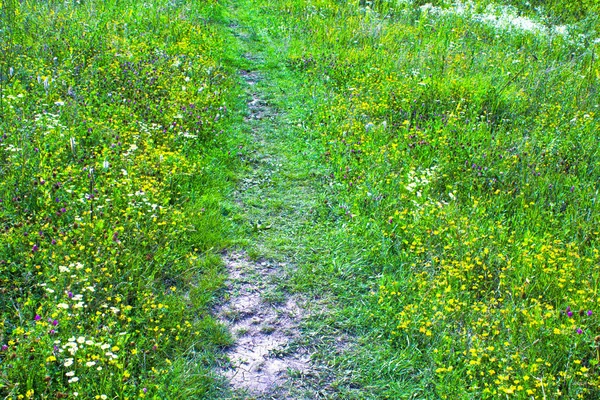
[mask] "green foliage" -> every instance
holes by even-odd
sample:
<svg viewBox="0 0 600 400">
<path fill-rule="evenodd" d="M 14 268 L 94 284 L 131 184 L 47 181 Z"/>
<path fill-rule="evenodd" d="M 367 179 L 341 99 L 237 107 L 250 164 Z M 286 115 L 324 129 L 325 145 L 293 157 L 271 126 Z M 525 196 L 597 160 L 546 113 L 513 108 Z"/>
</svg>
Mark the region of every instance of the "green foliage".
<svg viewBox="0 0 600 400">
<path fill-rule="evenodd" d="M 578 1 L 558 0 L 532 0 L 528 1 L 520 0 L 508 0 L 509 3 L 521 9 L 530 11 L 543 10 L 543 12 L 561 22 L 574 22 L 588 17 L 600 15 L 600 4 L 595 0 L 582 0 Z"/>
<path fill-rule="evenodd" d="M 382 1 L 375 8 L 334 1 L 287 0 L 274 5 L 258 2 L 269 18 L 289 21 L 282 29 L 281 24 L 254 22 L 273 37 L 285 36 L 287 45 L 278 54 L 292 73 L 305 83 L 301 89 L 307 104 L 301 131 L 316 150 L 322 147 L 319 162 L 325 164 L 324 189 L 326 195 L 319 213 L 330 242 L 321 246 L 325 256 L 308 262 L 297 280 L 325 292 L 334 291 L 342 306 L 332 322 L 359 336 L 364 352 L 330 361 L 337 368 L 353 369 L 352 384 L 376 398 L 407 398 L 418 392 L 425 398 L 594 398 L 599 396 L 597 336 L 600 332 L 596 265 L 600 259 L 597 198 L 599 170 L 597 93 L 599 84 L 598 43 L 581 47 L 573 37 L 499 28 L 472 18 L 468 13 L 424 12 L 413 7 L 392 14 Z"/>
<path fill-rule="evenodd" d="M 7 398 L 127 398 L 139 397 L 176 398 L 185 384 L 188 397 L 204 396 L 215 392 L 215 380 L 210 369 L 218 347 L 229 343 L 229 335 L 208 314 L 212 299 L 222 283 L 220 258 L 213 254 L 226 245 L 227 224 L 220 207 L 232 159 L 227 155 L 233 139 L 222 134 L 230 123 L 228 107 L 235 105 L 238 90 L 230 72 L 219 61 L 225 57 L 224 34 L 211 20 L 220 16 L 219 4 L 182 1 L 88 1 L 1 2 L 2 24 L 0 147 L 0 340 L 0 395 Z"/>
</svg>

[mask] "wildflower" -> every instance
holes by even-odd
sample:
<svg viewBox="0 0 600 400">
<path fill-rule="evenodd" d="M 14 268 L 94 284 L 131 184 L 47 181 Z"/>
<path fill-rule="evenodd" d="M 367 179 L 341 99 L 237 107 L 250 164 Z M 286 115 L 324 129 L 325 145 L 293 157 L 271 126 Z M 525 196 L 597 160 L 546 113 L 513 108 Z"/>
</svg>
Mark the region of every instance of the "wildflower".
<svg viewBox="0 0 600 400">
<path fill-rule="evenodd" d="M 32 252 L 37 252 L 39 250 L 39 246 L 36 244 L 34 244 L 32 248 Z"/>
<path fill-rule="evenodd" d="M 5 351 L 8 350 L 8 346 L 5 344 L 4 343 L 1 347 L 1 351 Z"/>
<path fill-rule="evenodd" d="M 41 316 L 37 314 L 36 314 L 34 318 L 35 321 L 39 321 L 41 320 Z"/>
<path fill-rule="evenodd" d="M 593 313 L 592 310 L 588 310 L 587 313 L 588 316 L 592 316 Z"/>
<path fill-rule="evenodd" d="M 584 331 L 580 328 L 578 328 L 576 332 L 578 333 L 576 334 L 582 334 L 583 332 Z"/>
<path fill-rule="evenodd" d="M 568 317 L 572 317 L 573 316 L 573 312 L 571 311 L 570 306 L 567 306 L 566 311 L 566 313 Z"/>
</svg>

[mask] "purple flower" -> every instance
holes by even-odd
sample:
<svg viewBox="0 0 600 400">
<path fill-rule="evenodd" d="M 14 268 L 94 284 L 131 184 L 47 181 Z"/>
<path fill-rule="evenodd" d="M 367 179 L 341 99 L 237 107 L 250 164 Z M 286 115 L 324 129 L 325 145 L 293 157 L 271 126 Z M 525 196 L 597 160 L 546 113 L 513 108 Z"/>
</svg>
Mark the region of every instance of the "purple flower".
<svg viewBox="0 0 600 400">
<path fill-rule="evenodd" d="M 566 311 L 566 313 L 568 317 L 572 317 L 573 316 L 573 312 L 571 311 L 570 306 L 567 306 Z"/>
<path fill-rule="evenodd" d="M 35 321 L 37 321 L 41 320 L 42 317 L 40 315 L 36 314 L 34 318 Z"/>
<path fill-rule="evenodd" d="M 578 328 L 576 332 L 578 333 L 576 334 L 582 334 L 583 332 L 581 328 Z"/>
<path fill-rule="evenodd" d="M 66 212 L 66 208 L 62 207 L 60 210 L 61 213 L 65 213 Z"/>
<path fill-rule="evenodd" d="M 147 388 L 145 387 L 142 389 L 143 393 L 147 393 Z"/>
<path fill-rule="evenodd" d="M 592 310 L 588 310 L 587 313 L 588 316 L 592 316 L 593 314 Z"/>
<path fill-rule="evenodd" d="M 73 298 L 73 293 L 70 291 L 69 290 L 67 294 L 69 298 Z"/>
<path fill-rule="evenodd" d="M 57 332 L 53 329 L 51 329 L 49 332 L 50 335 L 53 335 Z"/>
<path fill-rule="evenodd" d="M 54 345 L 53 350 L 54 352 L 58 352 L 59 351 L 59 347 L 56 345 Z"/>
<path fill-rule="evenodd" d="M 59 320 L 53 320 L 52 323 L 53 326 L 57 326 L 59 322 L 57 321 Z"/>
<path fill-rule="evenodd" d="M 57 243 L 55 239 L 52 239 L 51 243 L 52 245 L 56 245 L 56 243 Z"/>
<path fill-rule="evenodd" d="M 32 252 L 37 252 L 39 250 L 39 246 L 36 244 L 34 244 L 32 248 Z"/>
<path fill-rule="evenodd" d="M 1 350 L 4 351 L 8 350 L 8 347 L 5 343 L 3 346 L 2 344 Z"/>
</svg>

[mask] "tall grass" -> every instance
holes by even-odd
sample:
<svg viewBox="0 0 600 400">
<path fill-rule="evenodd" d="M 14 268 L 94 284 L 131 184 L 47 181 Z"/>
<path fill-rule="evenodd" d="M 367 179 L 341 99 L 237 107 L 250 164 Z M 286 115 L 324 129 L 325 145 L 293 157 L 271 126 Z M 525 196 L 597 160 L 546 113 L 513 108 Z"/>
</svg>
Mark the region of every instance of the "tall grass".
<svg viewBox="0 0 600 400">
<path fill-rule="evenodd" d="M 169 398 L 209 395 L 217 384 L 211 369 L 217 347 L 229 343 L 228 333 L 207 313 L 213 294 L 221 285 L 219 258 L 213 254 L 226 244 L 226 222 L 222 214 L 221 203 L 231 159 L 227 156 L 231 140 L 223 132 L 230 125 L 229 108 L 236 103 L 237 89 L 229 71 L 219 61 L 225 53 L 224 36 L 214 21 L 220 17 L 220 6 L 214 2 L 113 0 L 105 1 L 1 1 L 0 80 L 1 85 L 0 152 L 0 394 L 7 398 L 129 398 L 136 397 Z"/>
<path fill-rule="evenodd" d="M 325 289 L 334 288 L 359 324 L 369 356 L 348 362 L 357 367 L 358 382 L 383 397 L 400 398 L 416 392 L 427 398 L 594 398 L 599 395 L 598 384 L 598 260 L 598 180 L 600 176 L 598 146 L 598 43 L 581 44 L 567 36 L 501 30 L 461 14 L 432 14 L 419 7 L 378 2 L 376 11 L 359 3 L 289 0 L 274 4 L 260 3 L 264 12 L 290 20 L 285 30 L 272 23 L 262 27 L 288 41 L 287 66 L 303 76 L 307 96 L 315 99 L 306 135 L 326 147 L 321 158 L 331 171 L 326 184 L 328 195 L 323 212 L 341 228 L 335 243 L 360 256 L 359 263 L 341 254 L 332 266 L 310 267 L 317 277 L 305 278 Z"/>
</svg>

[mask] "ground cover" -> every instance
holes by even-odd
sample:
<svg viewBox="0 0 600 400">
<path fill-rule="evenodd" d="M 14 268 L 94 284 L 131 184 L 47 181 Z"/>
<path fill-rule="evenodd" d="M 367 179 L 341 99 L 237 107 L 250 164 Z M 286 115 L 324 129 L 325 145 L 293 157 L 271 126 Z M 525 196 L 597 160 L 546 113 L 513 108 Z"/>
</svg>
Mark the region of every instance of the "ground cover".
<svg viewBox="0 0 600 400">
<path fill-rule="evenodd" d="M 217 252 L 226 245 L 228 227 L 221 200 L 231 187 L 230 171 L 235 155 L 230 155 L 232 134 L 225 134 L 235 117 L 238 94 L 237 76 L 221 63 L 230 47 L 220 24 L 221 6 L 215 3 L 152 1 L 17 2 L 1 1 L 0 120 L 0 392 L 3 398 L 198 398 L 216 392 L 217 380 L 212 368 L 216 350 L 230 342 L 229 334 L 210 314 L 210 301 L 222 282 L 222 261 Z"/>
<path fill-rule="evenodd" d="M 502 29 L 468 13 L 445 12 L 404 2 L 347 3 L 327 0 L 235 1 L 226 4 L 179 2 L 133 2 L 29 3 L 3 2 L 2 99 L 0 208 L 2 228 L 0 310 L 2 314 L 0 389 L 6 397 L 70 397 L 235 398 L 254 395 L 230 390 L 223 377 L 236 361 L 232 337 L 215 318 L 214 293 L 223 295 L 222 307 L 234 301 L 235 282 L 256 307 L 285 307 L 290 297 L 311 310 L 294 322 L 293 347 L 312 359 L 280 390 L 265 393 L 298 398 L 594 398 L 599 396 L 598 250 L 598 66 L 595 34 L 571 17 L 559 22 L 576 24 L 566 30 Z M 234 275 L 223 292 L 221 249 L 244 253 L 244 281 Z M 249 89 L 242 77 L 261 76 Z M 246 275 L 273 282 L 252 282 Z"/>
<path fill-rule="evenodd" d="M 260 3 L 263 30 L 286 39 L 285 53 L 288 68 L 304 74 L 304 90 L 311 102 L 304 121 L 306 141 L 318 141 L 325 147 L 321 161 L 331 170 L 324 187 L 329 189 L 321 218 L 335 224 L 326 232 L 330 241 L 319 248 L 329 252 L 330 261 L 316 255 L 317 263 L 305 263 L 295 282 L 306 291 L 333 292 L 342 303 L 332 319 L 357 338 L 359 349 L 332 362 L 353 370 L 345 388 L 357 386 L 363 390 L 353 396 L 472 398 L 508 396 L 594 397 L 597 392 L 597 259 L 597 64 L 594 43 L 582 47 L 562 36 L 543 36 L 528 32 L 503 32 L 462 15 L 431 15 L 418 8 L 373 9 L 325 1 L 286 1 L 275 4 Z"/>
</svg>

